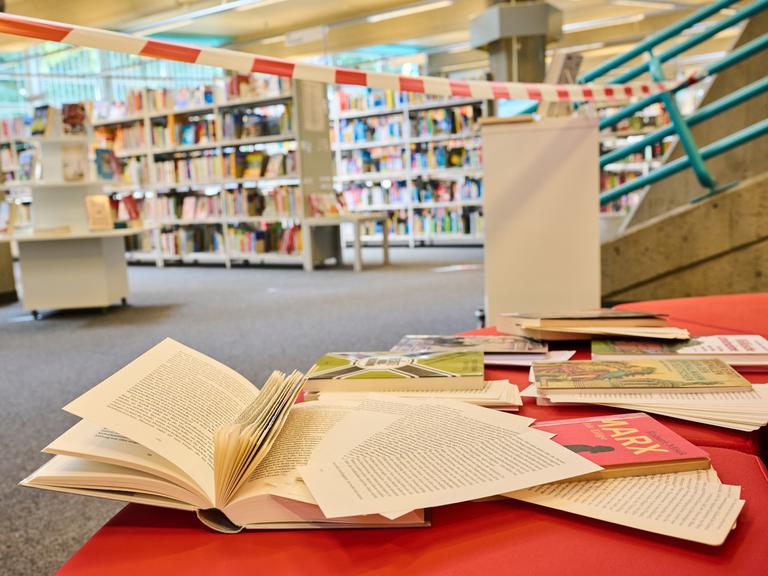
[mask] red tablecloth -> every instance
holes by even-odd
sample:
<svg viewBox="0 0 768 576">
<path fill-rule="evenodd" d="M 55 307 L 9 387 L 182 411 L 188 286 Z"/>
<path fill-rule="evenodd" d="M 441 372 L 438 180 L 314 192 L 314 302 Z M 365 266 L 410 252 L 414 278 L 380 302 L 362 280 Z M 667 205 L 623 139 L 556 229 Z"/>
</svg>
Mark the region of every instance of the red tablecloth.
<svg viewBox="0 0 768 576">
<path fill-rule="evenodd" d="M 768 293 L 714 296 L 641 302 L 617 306 L 621 308 L 667 313 L 671 325 L 688 329 L 695 336 L 703 335 L 748 333 L 768 336 Z M 759 432 L 747 433 L 659 416 L 654 416 L 696 445 L 729 448 L 752 454 L 768 456 L 768 435 L 765 429 Z M 568 406 L 554 407 L 537 406 L 533 399 L 525 399 L 520 414 L 542 420 L 563 418 L 592 416 L 620 412 L 623 410 L 595 406 Z M 528 369 L 486 369 L 486 379 L 508 379 L 522 389 L 528 385 Z M 588 343 L 554 343 L 552 347 L 556 349 L 578 349 L 574 359 L 590 359 Z M 768 383 L 768 372 L 750 372 L 743 375 L 753 383 Z M 469 334 L 497 333 L 492 327 L 464 333 Z"/>
<path fill-rule="evenodd" d="M 59 572 L 65 576 L 143 576 L 162 574 L 229 576 L 238 574 L 343 575 L 347 574 L 492 575 L 498 574 L 592 576 L 598 575 L 645 576 L 651 573 L 679 576 L 764 576 L 768 571 L 768 514 L 768 474 L 758 457 L 731 450 L 710 448 L 711 460 L 724 482 L 742 485 L 746 504 L 735 529 L 722 547 L 714 548 L 672 539 L 513 501 L 467 503 L 434 509 L 432 528 L 404 529 L 249 532 L 237 535 L 219 535 L 202 528 L 193 514 L 134 505 L 129 505 L 98 532 Z"/>
</svg>

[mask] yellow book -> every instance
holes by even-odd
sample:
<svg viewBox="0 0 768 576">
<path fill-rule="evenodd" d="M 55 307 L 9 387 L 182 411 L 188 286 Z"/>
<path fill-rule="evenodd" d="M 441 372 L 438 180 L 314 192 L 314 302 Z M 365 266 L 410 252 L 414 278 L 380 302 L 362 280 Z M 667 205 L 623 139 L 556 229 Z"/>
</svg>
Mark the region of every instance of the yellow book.
<svg viewBox="0 0 768 576">
<path fill-rule="evenodd" d="M 575 361 L 556 363 L 533 363 L 533 374 L 538 388 L 548 394 L 553 391 L 597 390 L 646 391 L 653 389 L 665 389 L 678 392 L 714 391 L 751 389 L 752 385 L 736 371 L 723 361 L 715 359 L 701 360 L 677 359 L 672 360 L 614 361 Z"/>
</svg>

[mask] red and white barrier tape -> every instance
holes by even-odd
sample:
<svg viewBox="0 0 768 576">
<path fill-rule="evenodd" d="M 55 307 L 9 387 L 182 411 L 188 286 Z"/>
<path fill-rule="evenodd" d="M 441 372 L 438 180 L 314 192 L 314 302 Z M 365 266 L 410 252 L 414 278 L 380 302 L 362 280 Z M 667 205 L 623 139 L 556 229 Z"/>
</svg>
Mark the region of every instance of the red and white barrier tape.
<svg viewBox="0 0 768 576">
<path fill-rule="evenodd" d="M 65 43 L 76 46 L 100 49 L 223 68 L 245 74 L 253 72 L 276 75 L 301 80 L 306 80 L 433 95 L 485 99 L 529 99 L 543 101 L 607 101 L 639 96 L 645 96 L 672 89 L 679 82 L 647 82 L 605 85 L 592 84 L 568 85 L 455 80 L 428 76 L 416 77 L 300 63 L 225 49 L 202 47 L 149 39 L 121 33 L 8 14 L 0 14 L 0 33 Z"/>
</svg>

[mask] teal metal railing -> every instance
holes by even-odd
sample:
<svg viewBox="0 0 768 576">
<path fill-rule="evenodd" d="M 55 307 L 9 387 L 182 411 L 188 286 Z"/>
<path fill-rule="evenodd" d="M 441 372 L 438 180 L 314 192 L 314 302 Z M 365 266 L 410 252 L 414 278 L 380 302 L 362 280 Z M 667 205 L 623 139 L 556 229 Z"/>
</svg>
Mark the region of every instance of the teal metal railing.
<svg viewBox="0 0 768 576">
<path fill-rule="evenodd" d="M 734 183 L 723 185 L 718 183 L 705 164 L 706 160 L 768 133 L 768 119 L 743 129 L 702 148 L 698 148 L 690 128 L 765 92 L 768 88 L 768 76 L 739 89 L 699 109 L 687 117 L 683 116 L 677 105 L 674 94 L 683 89 L 763 51 L 768 48 L 768 34 L 764 34 L 732 51 L 723 58 L 709 65 L 685 82 L 681 82 L 669 91 L 652 95 L 630 104 L 601 120 L 599 126 L 601 130 L 611 127 L 651 105 L 662 103 L 670 118 L 670 124 L 620 148 L 608 152 L 600 156 L 601 169 L 672 135 L 677 135 L 685 151 L 686 156 L 664 164 L 657 169 L 600 194 L 600 205 L 606 204 L 688 168 L 692 168 L 700 184 L 707 192 L 694 198 L 694 202 L 730 188 Z M 608 83 L 626 83 L 647 72 L 656 81 L 664 80 L 662 64 L 709 39 L 716 34 L 753 16 L 768 8 L 768 0 L 758 0 L 709 25 L 701 24 L 738 0 L 721 0 L 706 5 L 669 27 L 652 35 L 628 51 L 602 64 L 579 78 L 580 83 L 593 82 L 643 54 L 647 54 L 647 60 L 611 78 Z M 655 49 L 661 44 L 673 39 L 685 31 L 700 24 L 703 29 L 688 36 L 670 48 L 657 53 Z"/>
</svg>

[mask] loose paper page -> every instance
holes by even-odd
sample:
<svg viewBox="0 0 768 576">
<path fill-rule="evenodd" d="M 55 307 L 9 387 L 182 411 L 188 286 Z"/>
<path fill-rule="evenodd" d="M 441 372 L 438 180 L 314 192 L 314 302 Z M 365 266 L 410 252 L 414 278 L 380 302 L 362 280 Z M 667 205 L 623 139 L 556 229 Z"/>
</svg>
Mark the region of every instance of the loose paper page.
<svg viewBox="0 0 768 576">
<path fill-rule="evenodd" d="M 487 497 L 515 489 L 580 475 L 602 469 L 587 460 L 534 431 L 526 431 L 530 420 L 463 403 L 446 400 L 414 400 L 377 397 L 367 402 L 369 410 L 352 413 L 335 428 L 302 472 L 303 479 L 328 518 L 416 509 Z M 379 405 L 379 415 L 369 414 L 373 402 Z"/>
<path fill-rule="evenodd" d="M 679 473 L 589 481 L 548 484 L 506 494 L 506 496 L 523 501 L 635 528 L 715 546 L 722 544 L 735 522 L 744 504 L 739 498 L 740 487 L 718 484 L 690 473 Z"/>
<path fill-rule="evenodd" d="M 186 474 L 171 462 L 126 437 L 106 428 L 82 420 L 75 425 L 47 446 L 43 451 L 47 453 L 72 456 L 128 467 L 152 474 L 183 486 L 196 493 L 202 498 L 206 498 L 201 488 Z"/>
<path fill-rule="evenodd" d="M 69 404 L 64 409 L 91 422 L 111 429 L 135 441 L 172 462 L 187 473 L 204 491 L 210 501 L 214 502 L 213 453 L 213 435 L 218 428 L 235 420 L 257 397 L 259 391 L 241 375 L 220 363 L 171 339 L 166 339 L 116 373 Z"/>
<path fill-rule="evenodd" d="M 564 362 L 569 360 L 575 354 L 576 350 L 567 350 L 561 351 L 550 351 L 543 355 L 499 354 L 486 354 L 484 358 L 484 364 L 487 366 L 509 366 L 530 367 L 533 362 Z"/>
<path fill-rule="evenodd" d="M 319 401 L 298 404 L 292 407 L 285 425 L 266 457 L 259 464 L 232 500 L 233 505 L 258 495 L 269 494 L 292 498 L 314 504 L 315 501 L 301 479 L 298 469 L 308 463 L 316 447 L 334 426 L 340 422 L 357 406 L 358 402 L 331 402 Z"/>
</svg>

